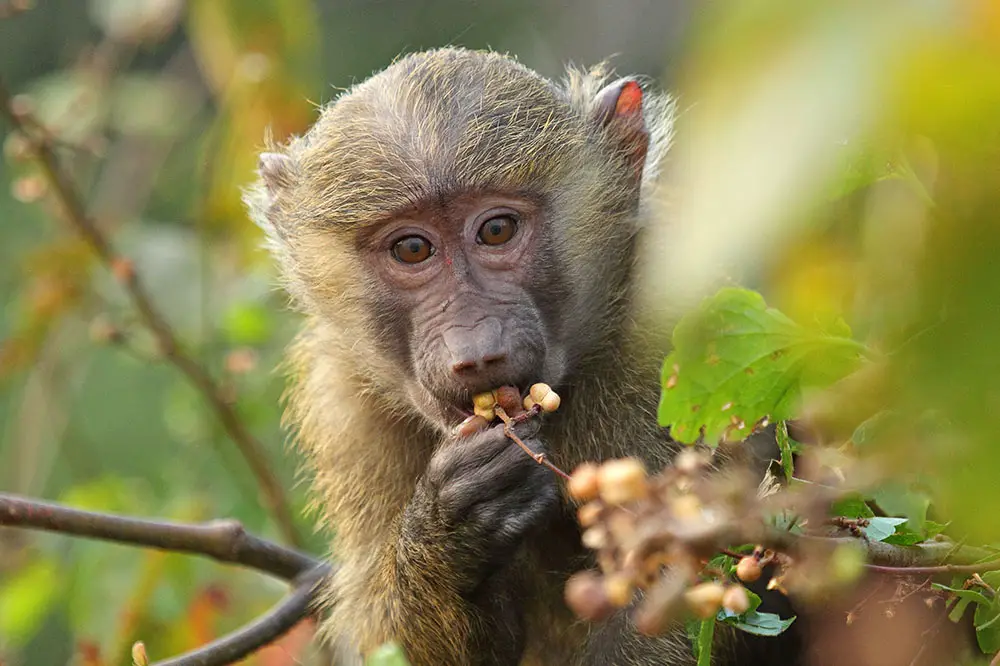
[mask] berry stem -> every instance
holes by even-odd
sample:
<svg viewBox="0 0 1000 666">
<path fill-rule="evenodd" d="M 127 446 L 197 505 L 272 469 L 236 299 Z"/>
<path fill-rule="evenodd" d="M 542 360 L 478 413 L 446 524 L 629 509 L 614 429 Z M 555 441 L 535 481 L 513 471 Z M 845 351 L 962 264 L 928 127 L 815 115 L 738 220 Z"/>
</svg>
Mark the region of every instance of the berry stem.
<svg viewBox="0 0 1000 666">
<path fill-rule="evenodd" d="M 504 434 L 516 444 L 539 464 L 542 465 L 566 480 L 570 480 L 570 475 L 565 472 L 550 462 L 544 453 L 537 453 L 531 450 L 512 430 L 512 426 L 538 414 L 540 410 L 537 405 L 530 410 L 514 417 L 509 417 L 503 408 L 496 404 L 495 413 L 503 422 L 503 426 Z"/>
</svg>

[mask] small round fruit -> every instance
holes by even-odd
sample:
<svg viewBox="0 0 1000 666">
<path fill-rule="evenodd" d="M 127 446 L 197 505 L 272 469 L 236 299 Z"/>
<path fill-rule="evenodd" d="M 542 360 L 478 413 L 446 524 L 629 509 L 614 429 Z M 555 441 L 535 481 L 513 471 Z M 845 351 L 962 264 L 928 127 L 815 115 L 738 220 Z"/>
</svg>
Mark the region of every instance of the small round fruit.
<svg viewBox="0 0 1000 666">
<path fill-rule="evenodd" d="M 522 403 L 525 410 L 530 411 L 537 403 L 532 399 L 530 395 L 527 396 L 525 396 Z"/>
<path fill-rule="evenodd" d="M 598 519 L 603 511 L 604 507 L 603 503 L 597 501 L 593 501 L 585 504 L 579 508 L 577 514 L 579 524 L 585 528 L 595 525 Z"/>
<path fill-rule="evenodd" d="M 762 574 L 762 568 L 759 561 L 754 556 L 745 556 L 739 560 L 736 569 L 736 574 L 739 579 L 744 582 L 753 582 L 759 579 Z"/>
<path fill-rule="evenodd" d="M 510 386 L 502 386 L 492 392 L 496 402 L 507 414 L 512 416 L 522 411 L 522 403 L 520 393 L 516 387 Z"/>
<path fill-rule="evenodd" d="M 719 582 L 707 582 L 694 586 L 685 592 L 685 600 L 692 612 L 701 619 L 708 619 L 714 616 L 721 607 L 725 589 Z"/>
<path fill-rule="evenodd" d="M 484 417 L 478 414 L 474 414 L 466 419 L 455 428 L 454 433 L 457 437 L 467 437 L 486 428 L 489 424 L 488 420 Z"/>
<path fill-rule="evenodd" d="M 534 383 L 529 389 L 529 396 L 537 403 L 541 403 L 544 397 L 552 391 L 551 387 L 547 384 L 543 383 Z"/>
<path fill-rule="evenodd" d="M 599 467 L 593 463 L 583 463 L 574 470 L 567 484 L 567 490 L 570 496 L 581 501 L 589 501 L 597 498 L 599 494 L 598 478 L 599 474 Z"/>
<path fill-rule="evenodd" d="M 598 477 L 599 490 L 601 498 L 610 504 L 621 504 L 646 497 L 648 493 L 647 473 L 641 461 L 633 458 L 625 458 L 617 460 L 608 461 L 601 466 Z"/>
<path fill-rule="evenodd" d="M 750 604 L 749 597 L 745 589 L 742 585 L 731 585 L 726 588 L 720 604 L 729 611 L 736 614 L 742 614 L 749 610 Z"/>
<path fill-rule="evenodd" d="M 622 573 L 612 573 L 604 578 L 604 589 L 609 602 L 614 606 L 619 608 L 627 606 L 631 600 L 635 589 L 632 579 L 628 576 Z"/>
<path fill-rule="evenodd" d="M 550 413 L 556 411 L 559 407 L 561 403 L 561 398 L 556 392 L 551 391 L 538 403 L 544 412 Z"/>
<path fill-rule="evenodd" d="M 593 571 L 584 571 L 571 576 L 566 583 L 564 594 L 567 605 L 578 616 L 589 621 L 599 621 L 605 619 L 615 610 L 609 600 L 600 575 Z"/>
</svg>

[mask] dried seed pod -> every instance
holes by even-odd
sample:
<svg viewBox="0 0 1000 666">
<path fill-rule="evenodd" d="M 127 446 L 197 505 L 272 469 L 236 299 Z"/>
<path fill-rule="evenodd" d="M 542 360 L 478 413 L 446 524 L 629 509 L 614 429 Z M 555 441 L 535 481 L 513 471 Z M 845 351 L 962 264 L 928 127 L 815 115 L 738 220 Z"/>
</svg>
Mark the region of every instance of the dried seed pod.
<svg viewBox="0 0 1000 666">
<path fill-rule="evenodd" d="M 607 618 L 615 610 L 608 598 L 601 576 L 593 571 L 584 571 L 571 576 L 567 581 L 564 591 L 566 603 L 577 616 L 590 621 L 600 621 Z"/>
<path fill-rule="evenodd" d="M 600 496 L 605 501 L 611 504 L 620 504 L 646 497 L 648 493 L 647 473 L 644 466 L 639 460 L 631 458 L 607 461 L 600 468 L 598 478 Z"/>
<path fill-rule="evenodd" d="M 749 597 L 745 589 L 742 585 L 731 585 L 726 588 L 721 601 L 721 605 L 729 611 L 736 614 L 741 614 L 749 610 L 750 602 Z"/>
<path fill-rule="evenodd" d="M 488 427 L 489 423 L 486 418 L 478 414 L 474 414 L 466 419 L 456 427 L 453 432 L 456 437 L 467 437 Z"/>
<path fill-rule="evenodd" d="M 720 609 L 725 592 L 725 588 L 719 582 L 707 582 L 695 586 L 687 590 L 684 595 L 686 601 L 693 614 L 702 619 L 708 619 L 714 616 Z"/>
<path fill-rule="evenodd" d="M 496 403 L 509 415 L 513 416 L 523 411 L 520 393 L 516 387 L 510 386 L 502 386 L 492 392 Z"/>
<path fill-rule="evenodd" d="M 492 392 L 486 392 L 473 396 L 474 414 L 481 416 L 489 422 L 494 420 L 495 416 L 494 408 L 496 400 Z"/>
<path fill-rule="evenodd" d="M 632 598 L 635 588 L 631 577 L 623 573 L 613 573 L 605 576 L 603 586 L 609 602 L 614 606 L 619 607 L 624 607 L 628 605 Z"/>
<path fill-rule="evenodd" d="M 599 474 L 599 467 L 593 463 L 583 463 L 574 470 L 567 484 L 567 490 L 570 496 L 581 501 L 589 501 L 597 498 L 599 494 L 598 478 Z"/>
<path fill-rule="evenodd" d="M 759 561 L 754 556 L 746 556 L 739 560 L 736 567 L 736 574 L 739 579 L 744 582 L 753 582 L 759 579 L 762 574 L 762 568 Z"/>
</svg>

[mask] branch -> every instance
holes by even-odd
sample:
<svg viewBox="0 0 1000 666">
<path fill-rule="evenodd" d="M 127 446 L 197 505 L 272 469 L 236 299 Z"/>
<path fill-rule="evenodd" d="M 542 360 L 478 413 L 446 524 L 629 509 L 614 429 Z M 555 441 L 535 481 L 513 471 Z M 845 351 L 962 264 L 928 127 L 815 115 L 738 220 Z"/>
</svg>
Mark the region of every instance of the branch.
<svg viewBox="0 0 1000 666">
<path fill-rule="evenodd" d="M 150 666 L 222 666 L 239 661 L 282 636 L 310 614 L 317 586 L 330 571 L 317 568 L 301 577 L 288 595 L 265 614 L 249 624 L 219 639 L 183 655 L 156 662 Z"/>
<path fill-rule="evenodd" d="M 0 526 L 35 529 L 158 549 L 207 556 L 220 562 L 240 564 L 291 582 L 294 588 L 285 598 L 264 615 L 237 631 L 189 653 L 157 663 L 152 666 L 221 666 L 235 662 L 277 639 L 310 614 L 319 583 L 333 571 L 330 565 L 309 555 L 268 541 L 247 533 L 238 521 L 223 520 L 200 524 L 190 524 L 140 519 L 75 509 L 56 504 L 0 493 Z"/>
<path fill-rule="evenodd" d="M 182 348 L 177 335 L 155 305 L 127 259 L 118 253 L 108 238 L 88 215 L 83 199 L 66 171 L 62 166 L 45 132 L 38 136 L 41 124 L 24 109 L 18 109 L 15 100 L 0 79 L 0 111 L 13 127 L 32 141 L 39 164 L 64 210 L 67 221 L 91 248 L 103 264 L 119 279 L 142 323 L 154 337 L 163 356 L 179 370 L 203 397 L 252 470 L 262 494 L 264 504 L 274 518 L 285 539 L 291 544 L 301 547 L 303 542 L 295 524 L 288 500 L 271 466 L 264 448 L 249 430 L 206 369 Z"/>
</svg>

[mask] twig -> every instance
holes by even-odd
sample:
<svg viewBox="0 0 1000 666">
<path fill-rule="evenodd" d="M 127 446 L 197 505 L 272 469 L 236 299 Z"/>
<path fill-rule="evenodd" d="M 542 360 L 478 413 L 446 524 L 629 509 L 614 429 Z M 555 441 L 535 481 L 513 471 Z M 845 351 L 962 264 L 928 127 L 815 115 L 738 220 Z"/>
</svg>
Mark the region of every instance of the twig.
<svg viewBox="0 0 1000 666">
<path fill-rule="evenodd" d="M 285 539 L 293 545 L 301 546 L 303 542 L 297 529 L 289 503 L 261 444 L 251 433 L 232 405 L 227 401 L 215 380 L 196 360 L 183 349 L 173 329 L 155 306 L 127 259 L 118 254 L 111 242 L 88 215 L 82 198 L 53 151 L 51 143 L 43 139 L 33 141 L 37 159 L 57 198 L 63 206 L 67 220 L 91 248 L 103 264 L 116 275 L 126 291 L 143 324 L 153 335 L 164 358 L 177 367 L 203 397 L 252 470 L 262 494 L 264 503 L 274 518 Z M 0 111 L 14 128 L 30 138 L 37 123 L 31 116 L 15 110 L 12 97 L 0 79 Z"/>
<path fill-rule="evenodd" d="M 533 451 L 513 432 L 512 425 L 514 421 L 499 405 L 494 405 L 495 413 L 503 422 L 503 426 L 504 434 L 518 445 L 523 450 L 539 464 L 547 468 L 566 480 L 570 479 L 571 476 L 549 461 L 544 453 L 537 453 Z"/>
<path fill-rule="evenodd" d="M 249 624 L 221 638 L 188 653 L 161 661 L 154 662 L 151 666 L 222 666 L 237 662 L 284 635 L 311 613 L 317 586 L 328 572 L 319 569 L 311 571 L 300 577 L 292 591 L 269 611 Z"/>
<path fill-rule="evenodd" d="M 223 666 L 237 661 L 279 638 L 311 613 L 319 583 L 333 572 L 330 565 L 313 557 L 247 533 L 239 522 L 230 520 L 215 521 L 202 524 L 189 524 L 140 519 L 81 510 L 6 494 L 0 494 L 0 526 L 36 529 L 159 549 L 206 556 L 221 562 L 240 564 L 291 582 L 294 588 L 286 597 L 265 614 L 244 627 L 209 644 L 183 655 L 157 662 L 152 666 Z"/>
<path fill-rule="evenodd" d="M 304 553 L 282 546 L 247 533 L 241 524 L 234 520 L 221 520 L 198 524 L 151 520 L 87 511 L 0 492 L 0 525 L 35 529 L 159 549 L 207 556 L 221 562 L 241 564 L 286 580 L 292 580 L 309 570 L 322 565 L 321 561 Z"/>
<path fill-rule="evenodd" d="M 1000 652 L 997 652 L 993 657 L 990 662 L 990 666 L 1000 666 Z"/>
</svg>

